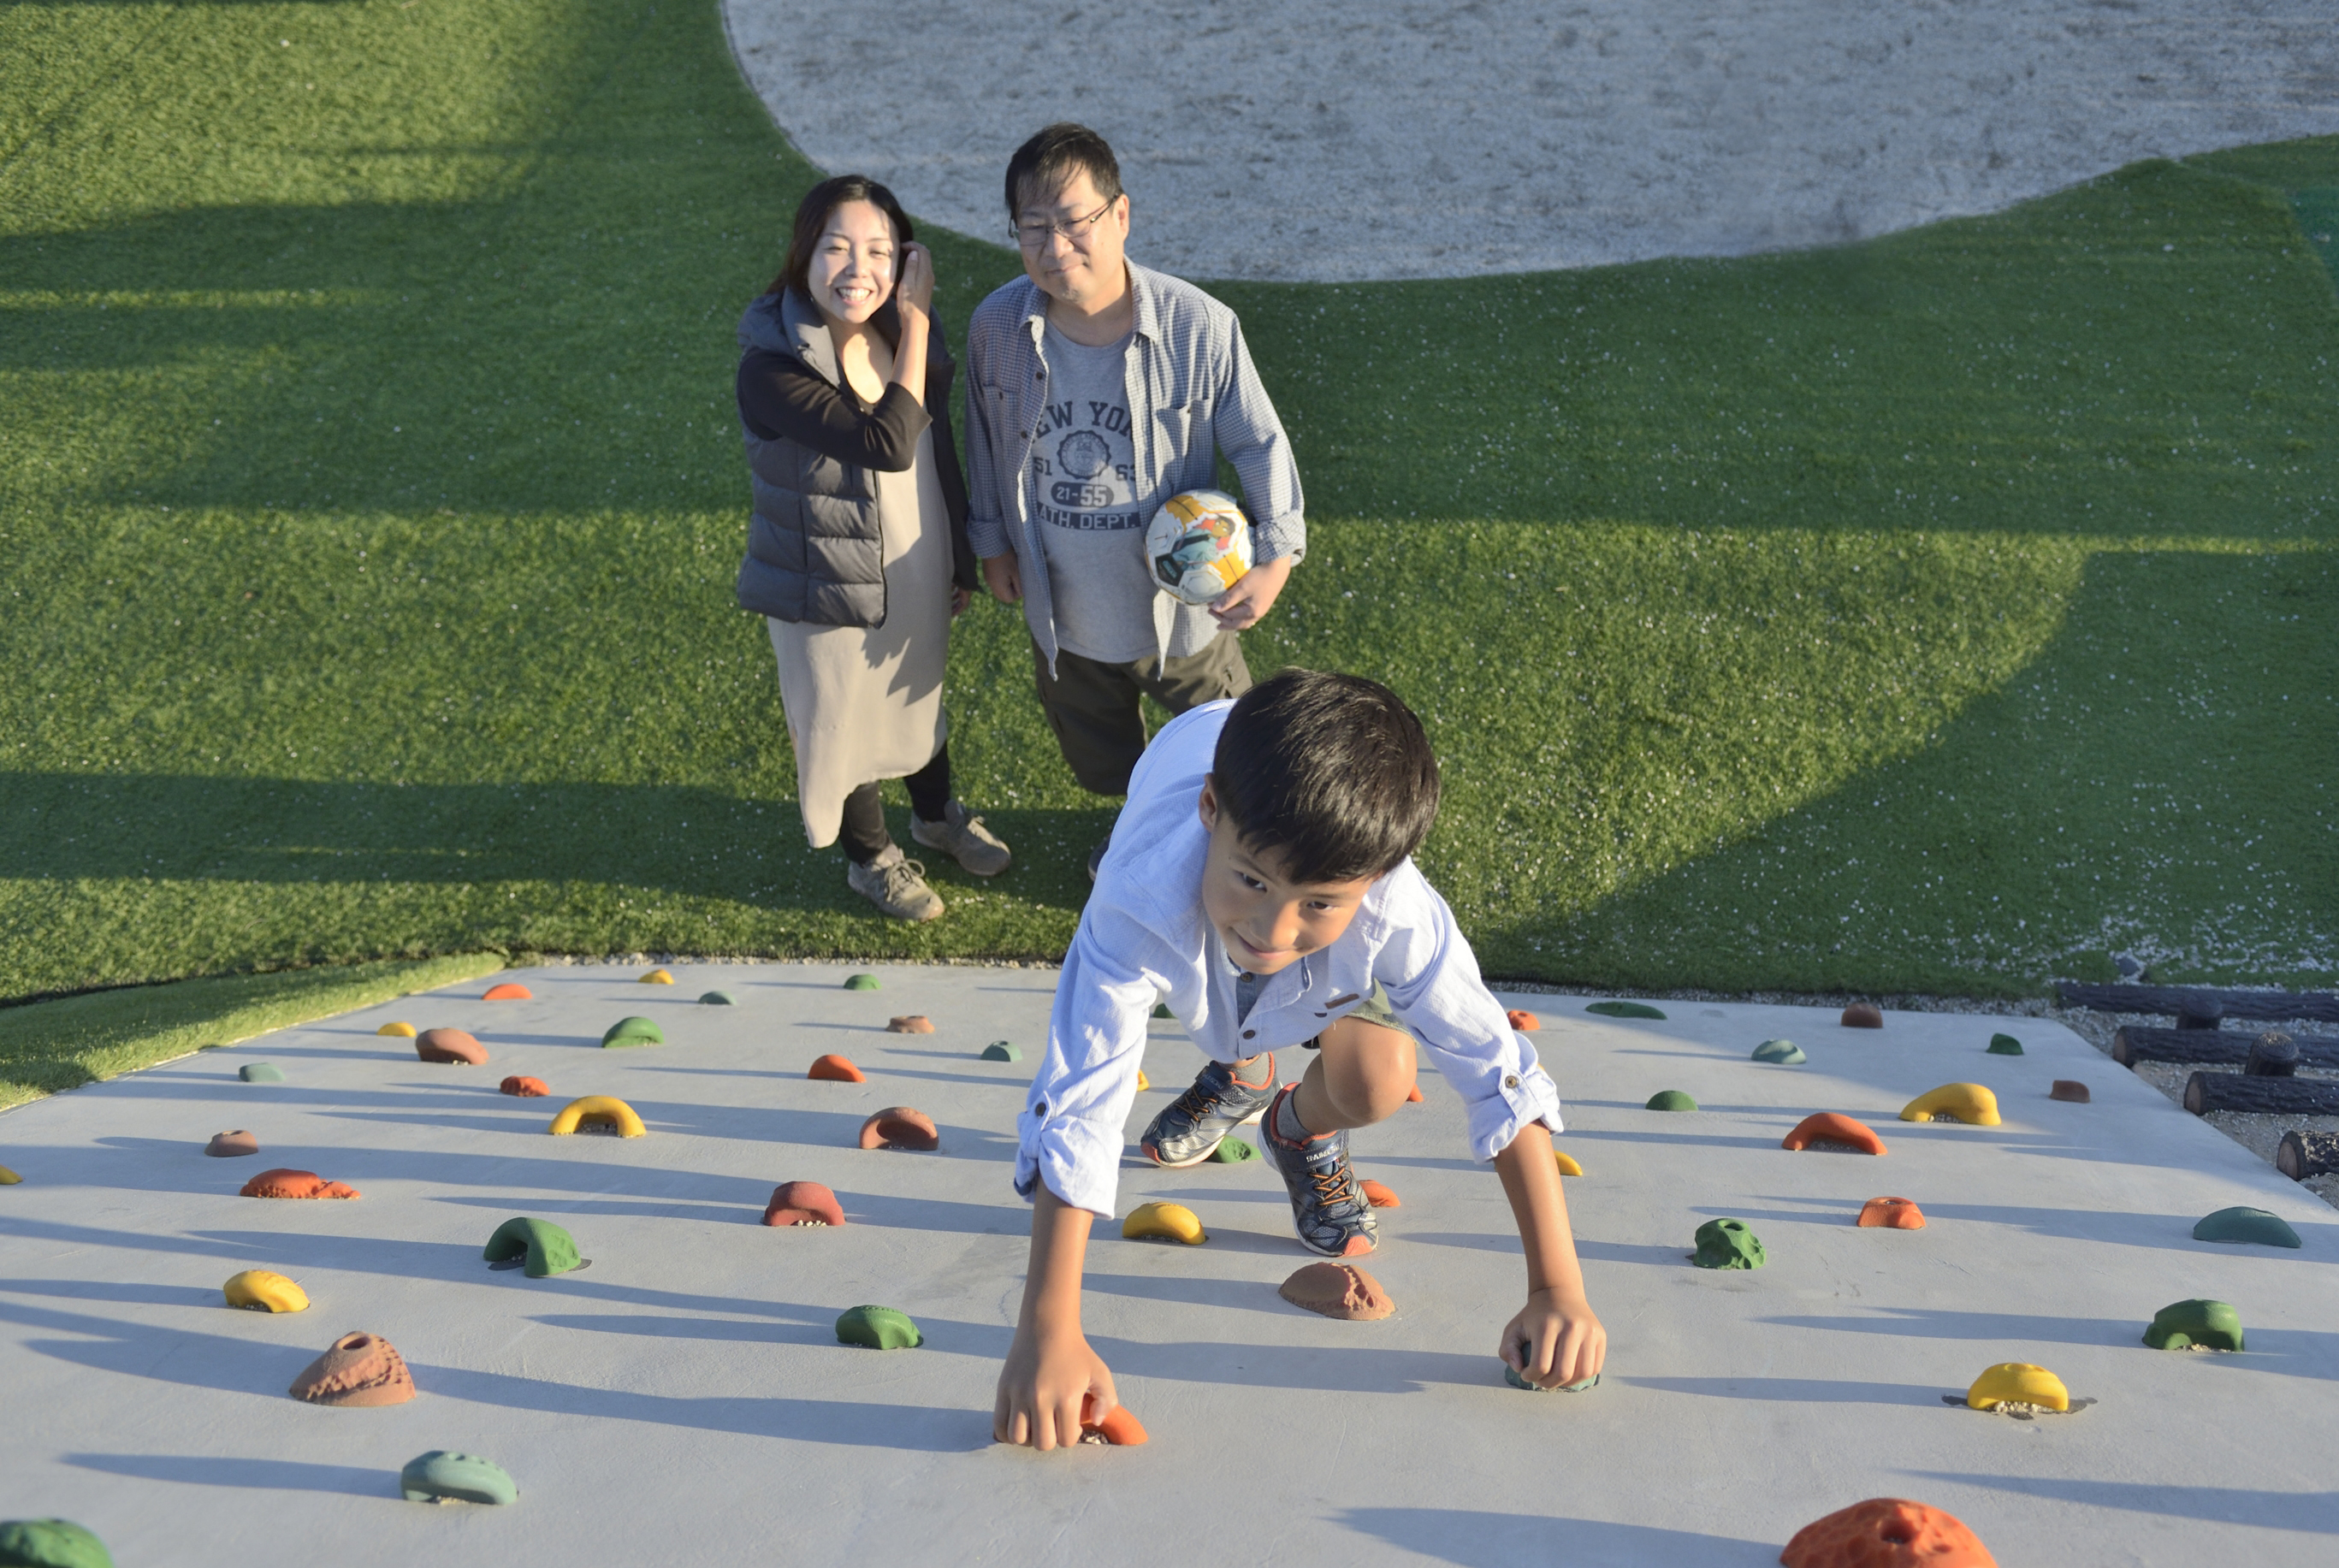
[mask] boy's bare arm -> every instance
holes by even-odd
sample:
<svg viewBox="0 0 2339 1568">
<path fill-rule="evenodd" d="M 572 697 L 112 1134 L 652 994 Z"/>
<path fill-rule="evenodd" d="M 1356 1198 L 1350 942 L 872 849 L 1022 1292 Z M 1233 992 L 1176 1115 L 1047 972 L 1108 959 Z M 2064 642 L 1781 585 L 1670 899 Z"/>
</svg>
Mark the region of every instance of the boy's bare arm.
<svg viewBox="0 0 2339 1568">
<path fill-rule="evenodd" d="M 1041 1179 L 1035 1194 L 1029 1271 L 1018 1326 L 999 1381 L 994 1415 L 994 1440 L 1044 1450 L 1078 1444 L 1082 1425 L 1098 1421 L 1118 1405 L 1110 1371 L 1087 1344 L 1079 1319 L 1085 1248 L 1092 1219 L 1091 1212 L 1064 1204 Z"/>
<path fill-rule="evenodd" d="M 1605 1332 L 1588 1303 L 1548 1131 L 1539 1121 L 1527 1124 L 1494 1161 L 1518 1224 L 1526 1259 L 1528 1296 L 1525 1307 L 1505 1326 L 1497 1354 L 1530 1381 L 1547 1388 L 1584 1381 L 1598 1373 L 1604 1363 Z"/>
</svg>

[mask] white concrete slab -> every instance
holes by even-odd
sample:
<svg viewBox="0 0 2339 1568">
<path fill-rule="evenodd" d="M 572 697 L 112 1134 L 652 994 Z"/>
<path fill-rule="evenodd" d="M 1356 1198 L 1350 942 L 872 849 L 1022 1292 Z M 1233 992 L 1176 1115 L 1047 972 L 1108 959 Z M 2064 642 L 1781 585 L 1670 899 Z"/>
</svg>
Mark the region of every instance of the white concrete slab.
<svg viewBox="0 0 2339 1568">
<path fill-rule="evenodd" d="M 26 1178 L 0 1199 L 0 1517 L 63 1514 L 97 1529 L 123 1564 L 676 1562 L 1151 1562 L 1165 1552 L 1317 1562 L 1768 1563 L 1801 1523 L 1869 1495 L 1914 1495 L 1965 1518 L 2006 1563 L 2327 1563 L 2339 1520 L 2328 1464 L 2339 1433 L 2339 1228 L 2328 1209 L 2061 1029 L 2034 1021 L 1897 1013 L 1872 1033 L 1805 1009 L 1672 1003 L 1664 1023 L 1591 1019 L 1579 1000 L 1532 996 L 1587 1176 L 1567 1183 L 1594 1297 L 1614 1339 L 1604 1384 L 1586 1395 L 1528 1395 L 1502 1385 L 1492 1344 L 1522 1292 L 1516 1243 L 1495 1180 L 1464 1157 L 1459 1107 L 1433 1075 L 1424 1102 L 1357 1139 L 1359 1168 L 1403 1194 L 1371 1266 L 1402 1308 L 1383 1324 L 1337 1325 L 1287 1307 L 1273 1287 L 1301 1262 L 1276 1179 L 1258 1165 L 1125 1173 L 1123 1204 L 1171 1197 L 1198 1209 L 1213 1238 L 1195 1250 L 1100 1238 L 1092 1248 L 1087 1326 L 1153 1443 L 1041 1456 L 987 1442 L 993 1383 L 1019 1297 L 1026 1213 L 1009 1189 L 1012 1123 L 1029 1069 L 975 1060 L 994 1037 L 1037 1047 L 1055 977 L 1042 971 L 885 967 L 878 992 L 839 990 L 846 967 L 680 965 L 671 991 L 595 966 L 525 971 L 534 1002 L 486 1004 L 478 982 L 192 1058 L 0 1116 L 0 1159 Z M 406 1406 L 335 1411 L 292 1402 L 285 1386 L 336 1335 L 362 1326 L 400 1347 L 423 1392 Z M 439 1510 L 396 1500 L 398 1466 L 433 1446 L 491 1455 L 518 1480 L 517 1507 Z M 2035 1359 L 2099 1405 L 2028 1425 L 1942 1405 L 1988 1363 Z M 478 1251 L 498 1221 L 525 1212 L 569 1226 L 593 1267 L 546 1282 L 486 1269 Z M 2152 1353 L 2137 1338 L 2156 1307 L 2196 1294 L 2235 1302 L 2250 1337 L 2240 1356 Z M 1990 1084 L 2007 1114 L 1997 1130 L 1895 1122 L 1907 1098 L 1953 1079 Z M 2283 1213 L 2306 1239 L 2298 1253 L 2194 1243 L 2194 1219 L 2235 1202 Z M 1785 1129 L 1815 1108 L 1867 1119 L 1891 1146 L 1884 1159 L 1778 1149 Z M 792 1177 L 827 1181 L 851 1217 L 837 1231 L 766 1230 L 756 1222 L 773 1185 Z M 1753 1274 L 1701 1272 L 1684 1259 L 1696 1225 L 1719 1214 L 1748 1219 L 1772 1257 Z M 473 1030 L 494 1053 L 486 1069 L 425 1066 L 375 1026 L 396 1017 Z M 833 1318 L 862 1301 L 899 1307 L 923 1324 L 927 1348 L 885 1355 L 835 1345 Z M 588 1091 L 626 1097 L 652 1128 L 640 1140 L 544 1136 L 558 1105 Z M 867 1110 L 903 1101 L 943 1127 L 940 1154 L 864 1153 L 850 1145 Z M 266 1202 L 232 1196 L 253 1169 L 304 1166 L 363 1190 L 356 1203 Z M 226 1309 L 218 1286 L 249 1266 L 296 1276 L 315 1305 L 289 1317 Z M 1199 1065 L 1173 1025 L 1155 1024 L 1144 1118 Z M 1913 1197 L 1932 1220 L 1917 1234 L 1855 1229 L 1862 1198 Z M 601 1030 L 631 1011 L 663 1022 L 666 1047 L 604 1053 Z M 842 1049 L 871 1073 L 864 1087 L 806 1081 L 810 1059 Z M 262 1139 L 258 1159 L 205 1159 L 208 1135 L 241 1126 Z M 1774 1034 L 1801 1041 L 1808 1067 L 1762 1067 L 1746 1053 Z M 1640 1108 L 1659 1088 L 1686 1089 L 1707 1109 L 1672 1116 Z M 545 1078 L 552 1100 L 499 1097 L 506 1072 Z M 2047 1100 L 2053 1077 L 2089 1081 L 2091 1106 Z M 882 1033 L 903 1011 L 933 1016 L 935 1036 Z M 1997 1026 L 2027 1041 L 2020 1060 L 1982 1053 Z M 242 1084 L 237 1067 L 278 1062 L 285 1085 Z M 740 1006 L 694 1005 L 719 984 Z"/>
</svg>

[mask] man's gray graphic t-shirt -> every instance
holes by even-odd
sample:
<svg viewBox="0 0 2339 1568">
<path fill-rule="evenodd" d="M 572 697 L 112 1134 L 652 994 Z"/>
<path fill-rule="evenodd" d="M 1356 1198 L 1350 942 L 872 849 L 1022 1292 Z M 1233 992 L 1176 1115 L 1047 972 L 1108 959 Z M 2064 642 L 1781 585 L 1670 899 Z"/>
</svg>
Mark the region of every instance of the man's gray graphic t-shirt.
<svg viewBox="0 0 2339 1568">
<path fill-rule="evenodd" d="M 1139 497 L 1133 493 L 1135 463 L 1124 380 L 1124 362 L 1130 338 L 1100 349 L 1078 344 L 1049 324 L 1042 349 L 1049 375 L 1046 404 L 1032 446 L 1029 494 L 1041 531 L 1054 598 L 1054 617 L 1061 647 L 1090 658 L 1115 664 L 1151 658 L 1158 653 L 1153 616 L 1156 589 L 1144 560 L 1144 531 L 1153 510 L 1169 497 Z M 1176 657 L 1198 652 L 1218 634 L 1217 622 L 1202 608 L 1179 605 L 1173 618 L 1168 653 Z"/>
</svg>

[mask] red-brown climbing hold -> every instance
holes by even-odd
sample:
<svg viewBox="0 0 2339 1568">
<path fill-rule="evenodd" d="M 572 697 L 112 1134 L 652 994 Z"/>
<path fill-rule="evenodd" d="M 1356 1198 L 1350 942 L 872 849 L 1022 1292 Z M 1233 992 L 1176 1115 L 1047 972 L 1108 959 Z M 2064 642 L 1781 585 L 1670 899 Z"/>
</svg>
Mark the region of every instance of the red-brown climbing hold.
<svg viewBox="0 0 2339 1568">
<path fill-rule="evenodd" d="M 792 1180 L 776 1187 L 764 1214 L 763 1224 L 768 1227 L 814 1226 L 842 1227 L 846 1223 L 834 1193 L 824 1184 L 806 1180 Z"/>
<path fill-rule="evenodd" d="M 1279 1286 L 1278 1294 L 1295 1306 L 1337 1320 L 1375 1321 L 1393 1315 L 1395 1305 L 1376 1278 L 1363 1269 L 1341 1263 L 1319 1262 L 1302 1267 Z"/>
<path fill-rule="evenodd" d="M 2058 1080 L 2052 1082 L 2050 1089 L 2050 1099 L 2060 1101 L 2081 1103 L 2090 1103 L 2091 1098 L 2087 1085 L 2082 1081 Z"/>
<path fill-rule="evenodd" d="M 1865 1501 L 1816 1521 L 1797 1532 L 1779 1558 L 1784 1568 L 1996 1568 L 1995 1559 L 1960 1520 L 1935 1507 L 1901 1499 L 1880 1498 Z"/>
<path fill-rule="evenodd" d="M 1540 1029 L 1540 1020 L 1535 1013 L 1523 1010 L 1509 1010 L 1506 1013 L 1507 1021 L 1514 1031 L 1521 1032 L 1534 1032 Z"/>
<path fill-rule="evenodd" d="M 1925 1228 L 1927 1223 L 1918 1205 L 1907 1198 L 1896 1197 L 1880 1197 L 1866 1200 L 1857 1221 L 1858 1227 L 1905 1229 Z"/>
<path fill-rule="evenodd" d="M 845 1057 L 832 1053 L 820 1056 L 812 1064 L 807 1073 L 807 1079 L 856 1083 L 865 1081 L 865 1075 Z"/>
<path fill-rule="evenodd" d="M 483 1000 L 491 1001 L 532 1000 L 532 992 L 528 986 L 515 982 L 502 982 L 490 987 L 483 994 Z"/>
<path fill-rule="evenodd" d="M 358 1191 L 341 1183 L 326 1181 L 314 1172 L 288 1169 L 274 1169 L 254 1175 L 240 1190 L 239 1195 L 248 1198 L 304 1199 L 311 1198 L 353 1199 L 361 1196 Z"/>
<path fill-rule="evenodd" d="M 409 1370 L 399 1353 L 385 1339 L 361 1330 L 343 1336 L 294 1380 L 289 1391 L 292 1396 L 313 1404 L 347 1406 L 375 1406 L 400 1404 L 414 1398 L 416 1388 Z"/>
<path fill-rule="evenodd" d="M 1409 1089 L 1406 1100 L 1408 1103 L 1423 1102 L 1425 1098 L 1417 1083 Z"/>
<path fill-rule="evenodd" d="M 931 1020 L 924 1015 L 913 1015 L 893 1016 L 887 1026 L 888 1032 L 909 1034 L 930 1034 L 935 1032 L 935 1028 Z"/>
<path fill-rule="evenodd" d="M 1870 1003 L 1860 1002 L 1846 1007 L 1841 1016 L 1841 1027 L 1880 1029 L 1884 1025 L 1880 1009 Z"/>
<path fill-rule="evenodd" d="M 1149 1435 L 1140 1421 L 1124 1406 L 1117 1406 L 1098 1421 L 1082 1425 L 1083 1441 L 1099 1440 L 1110 1445 L 1125 1446 L 1141 1445 L 1149 1440 Z"/>
<path fill-rule="evenodd" d="M 1781 1148 L 1796 1151 L 1819 1143 L 1841 1145 L 1870 1155 L 1884 1156 L 1888 1149 L 1875 1132 L 1859 1120 L 1841 1113 L 1822 1112 L 1805 1117 L 1782 1140 Z"/>
<path fill-rule="evenodd" d="M 1372 1208 L 1402 1207 L 1401 1199 L 1387 1186 L 1376 1180 L 1367 1179 L 1361 1183 L 1361 1190 Z"/>
<path fill-rule="evenodd" d="M 930 1151 L 939 1149 L 939 1137 L 934 1122 L 925 1113 L 910 1107 L 899 1106 L 879 1110 L 865 1120 L 860 1131 L 859 1143 L 862 1149 L 894 1148 Z"/>
<path fill-rule="evenodd" d="M 228 1158 L 255 1155 L 260 1151 L 256 1135 L 247 1130 L 238 1130 L 215 1133 L 206 1146 L 203 1153 L 211 1157 Z"/>
<path fill-rule="evenodd" d="M 499 1092 L 506 1095 L 526 1098 L 542 1097 L 549 1095 L 548 1086 L 540 1080 L 531 1076 L 512 1075 L 505 1078 L 499 1087 Z"/>
<path fill-rule="evenodd" d="M 418 1057 L 423 1061 L 465 1065 L 485 1065 L 489 1060 L 489 1053 L 471 1034 L 459 1029 L 439 1028 L 424 1031 L 415 1038 Z"/>
</svg>

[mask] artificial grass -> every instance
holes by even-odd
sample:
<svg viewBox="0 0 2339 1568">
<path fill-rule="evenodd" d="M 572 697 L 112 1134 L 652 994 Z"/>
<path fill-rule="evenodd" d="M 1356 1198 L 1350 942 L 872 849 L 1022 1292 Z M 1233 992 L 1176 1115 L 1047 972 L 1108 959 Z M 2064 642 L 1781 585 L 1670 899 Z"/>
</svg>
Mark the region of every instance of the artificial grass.
<svg viewBox="0 0 2339 1568">
<path fill-rule="evenodd" d="M 793 202 L 813 177 L 737 79 L 710 3 L 372 0 L 343 5 L 15 6 L 0 18 L 0 996 L 262 967 L 478 950 L 1051 957 L 1071 936 L 1103 807 L 1071 784 L 1032 699 L 1020 616 L 981 603 L 954 634 L 951 699 L 960 791 L 1018 851 L 993 885 L 934 867 L 951 915 L 918 928 L 883 922 L 844 889 L 841 859 L 804 849 L 767 642 L 729 598 L 745 507 L 730 383 L 735 313 L 769 277 Z M 1248 648 L 1254 669 L 1307 661 L 1387 678 L 1425 712 L 1445 762 L 1449 804 L 1423 859 L 1495 973 L 1608 984 L 2018 991 L 2140 952 L 2165 978 L 2315 980 L 2339 948 L 2332 478 L 2339 450 L 2339 301 L 2311 225 L 2339 182 L 2339 139 L 2134 168 L 2009 212 L 1827 251 L 1437 283 L 1227 287 L 1291 434 L 1309 497 L 1311 557 Z M 999 249 L 933 232 L 949 323 L 1015 266 Z"/>
</svg>

